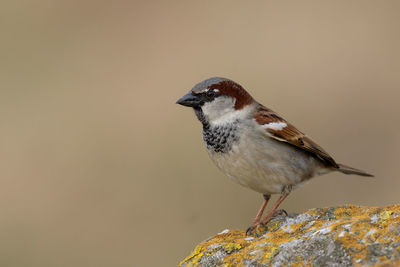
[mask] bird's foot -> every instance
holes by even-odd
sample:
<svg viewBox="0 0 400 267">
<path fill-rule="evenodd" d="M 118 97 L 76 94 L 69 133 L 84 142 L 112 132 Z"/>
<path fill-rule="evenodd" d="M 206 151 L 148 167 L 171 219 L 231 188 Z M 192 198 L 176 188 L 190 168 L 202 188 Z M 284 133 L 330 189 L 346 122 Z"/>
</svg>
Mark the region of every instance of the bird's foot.
<svg viewBox="0 0 400 267">
<path fill-rule="evenodd" d="M 267 224 L 272 218 L 280 216 L 288 216 L 288 213 L 283 209 L 278 209 L 280 210 L 275 210 L 270 217 L 271 218 L 266 218 L 267 220 L 264 219 L 263 221 L 255 221 L 252 226 L 248 227 L 246 231 L 246 235 L 260 235 L 258 234 L 268 230 Z"/>
<path fill-rule="evenodd" d="M 266 217 L 260 222 L 263 223 L 265 225 L 274 218 L 277 217 L 284 215 L 284 216 L 288 216 L 288 213 L 283 209 L 278 209 L 280 210 L 275 210 L 267 214 Z"/>
<path fill-rule="evenodd" d="M 266 231 L 267 229 L 266 225 L 264 223 L 260 222 L 258 223 L 253 225 L 247 228 L 246 233 L 247 236 L 252 235 L 258 236 L 261 233 Z"/>
<path fill-rule="evenodd" d="M 283 215 L 288 216 L 288 212 L 287 214 L 286 210 L 282 209 L 278 209 L 280 210 L 275 210 L 272 216 L 272 218 L 275 217 L 281 216 Z"/>
</svg>

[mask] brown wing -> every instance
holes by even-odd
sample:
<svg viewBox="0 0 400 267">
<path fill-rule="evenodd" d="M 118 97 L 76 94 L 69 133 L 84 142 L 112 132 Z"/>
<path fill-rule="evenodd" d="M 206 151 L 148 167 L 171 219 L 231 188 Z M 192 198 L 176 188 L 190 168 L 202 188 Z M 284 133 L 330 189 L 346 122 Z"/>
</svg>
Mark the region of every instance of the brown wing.
<svg viewBox="0 0 400 267">
<path fill-rule="evenodd" d="M 257 122 L 261 125 L 264 126 L 269 135 L 273 138 L 279 141 L 288 143 L 304 150 L 311 153 L 329 165 L 338 168 L 337 164 L 334 160 L 325 150 L 296 128 L 288 122 L 271 110 L 261 105 L 260 105 L 257 112 L 254 117 Z"/>
</svg>

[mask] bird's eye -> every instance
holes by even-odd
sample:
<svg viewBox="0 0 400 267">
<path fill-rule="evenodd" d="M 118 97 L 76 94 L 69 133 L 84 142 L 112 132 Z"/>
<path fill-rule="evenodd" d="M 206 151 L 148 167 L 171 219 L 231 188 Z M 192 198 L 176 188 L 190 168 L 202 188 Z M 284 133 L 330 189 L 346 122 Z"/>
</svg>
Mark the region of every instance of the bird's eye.
<svg viewBox="0 0 400 267">
<path fill-rule="evenodd" d="M 205 91 L 207 92 L 205 93 L 207 97 L 211 97 L 210 98 L 214 96 L 214 91 L 212 90 L 207 90 L 209 91 Z"/>
</svg>

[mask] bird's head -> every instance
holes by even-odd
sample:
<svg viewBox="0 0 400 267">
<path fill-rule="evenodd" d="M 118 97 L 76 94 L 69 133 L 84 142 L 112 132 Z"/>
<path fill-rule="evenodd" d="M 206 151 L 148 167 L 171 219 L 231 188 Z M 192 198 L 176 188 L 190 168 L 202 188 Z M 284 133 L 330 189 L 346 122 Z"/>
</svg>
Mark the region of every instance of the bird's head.
<svg viewBox="0 0 400 267">
<path fill-rule="evenodd" d="M 248 113 L 246 108 L 250 106 L 254 101 L 250 94 L 245 91 L 242 86 L 235 82 L 226 78 L 214 77 L 203 81 L 194 86 L 191 90 L 176 102 L 176 103 L 184 106 L 191 107 L 195 110 L 196 115 L 203 124 L 217 124 L 231 122 L 238 119 L 246 113 Z"/>
</svg>

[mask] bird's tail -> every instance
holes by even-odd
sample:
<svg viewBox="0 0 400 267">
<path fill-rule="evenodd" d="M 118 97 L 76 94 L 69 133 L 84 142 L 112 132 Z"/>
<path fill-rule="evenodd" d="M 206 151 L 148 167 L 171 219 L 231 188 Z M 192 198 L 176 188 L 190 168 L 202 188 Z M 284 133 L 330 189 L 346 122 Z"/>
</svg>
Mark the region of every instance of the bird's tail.
<svg viewBox="0 0 400 267">
<path fill-rule="evenodd" d="M 340 163 L 338 164 L 337 164 L 339 168 L 337 170 L 345 174 L 349 174 L 349 175 L 353 174 L 361 176 L 370 177 L 374 177 L 374 175 L 368 173 L 361 170 L 350 167 Z"/>
</svg>

